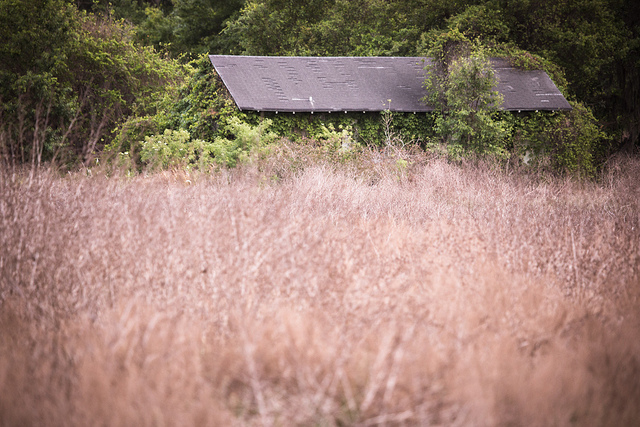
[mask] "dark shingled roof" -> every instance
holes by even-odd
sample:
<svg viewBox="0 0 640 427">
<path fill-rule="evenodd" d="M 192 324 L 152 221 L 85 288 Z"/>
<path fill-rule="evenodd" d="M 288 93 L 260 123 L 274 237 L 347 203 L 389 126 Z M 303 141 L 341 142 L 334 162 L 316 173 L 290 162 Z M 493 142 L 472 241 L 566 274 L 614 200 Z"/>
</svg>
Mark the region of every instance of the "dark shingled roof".
<svg viewBox="0 0 640 427">
<path fill-rule="evenodd" d="M 425 58 L 413 57 L 268 57 L 211 55 L 210 60 L 236 103 L 241 110 L 293 112 L 371 111 L 428 112 L 434 109 L 420 101 L 427 94 L 423 87 Z M 527 71 L 510 67 L 507 61 L 493 59 L 492 63 L 498 80 L 497 90 L 505 97 L 501 108 L 510 111 L 553 110 L 571 109 L 569 104 L 545 72 L 539 70 Z"/>
</svg>

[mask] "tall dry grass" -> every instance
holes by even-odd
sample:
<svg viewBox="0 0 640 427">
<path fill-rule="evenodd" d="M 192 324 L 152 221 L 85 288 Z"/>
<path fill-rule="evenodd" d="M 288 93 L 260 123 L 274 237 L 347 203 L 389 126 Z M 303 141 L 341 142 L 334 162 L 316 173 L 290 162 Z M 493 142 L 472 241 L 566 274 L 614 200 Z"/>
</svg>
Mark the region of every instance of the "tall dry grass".
<svg viewBox="0 0 640 427">
<path fill-rule="evenodd" d="M 640 159 L 620 159 L 611 163 L 597 184 L 530 176 L 476 164 L 457 166 L 438 159 L 416 161 L 407 171 L 373 156 L 367 169 L 332 164 L 276 161 L 207 177 L 176 173 L 134 177 L 76 174 L 60 177 L 45 170 L 34 175 L 4 170 L 0 180 L 0 425 L 463 425 L 640 425 Z"/>
</svg>

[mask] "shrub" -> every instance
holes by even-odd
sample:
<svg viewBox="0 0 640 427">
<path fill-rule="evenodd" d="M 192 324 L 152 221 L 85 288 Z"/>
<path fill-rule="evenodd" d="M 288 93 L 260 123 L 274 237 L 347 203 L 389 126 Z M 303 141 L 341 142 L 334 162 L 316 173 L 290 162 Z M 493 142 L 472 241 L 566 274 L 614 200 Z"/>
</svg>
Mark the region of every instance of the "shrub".
<svg viewBox="0 0 640 427">
<path fill-rule="evenodd" d="M 594 177 L 596 170 L 596 159 L 594 155 L 598 145 L 607 137 L 597 125 L 591 110 L 579 102 L 571 102 L 573 110 L 569 111 L 550 112 L 534 112 L 517 115 L 505 116 L 505 121 L 510 121 L 510 130 L 514 153 L 526 157 L 528 163 L 536 167 L 549 168 L 553 171 L 573 174 L 582 177 Z"/>
<path fill-rule="evenodd" d="M 141 150 L 141 160 L 152 170 L 165 169 L 173 167 L 181 167 L 204 171 L 216 164 L 231 167 L 246 159 L 250 151 L 260 148 L 275 139 L 275 134 L 266 131 L 272 123 L 268 119 L 255 126 L 242 122 L 237 118 L 231 118 L 225 129 L 232 137 L 218 137 L 212 142 L 190 137 L 190 133 L 184 129 L 174 130 L 165 128 L 164 133 L 145 137 Z"/>
<path fill-rule="evenodd" d="M 474 44 L 455 28 L 446 32 L 433 34 L 427 54 L 433 59 L 426 67 L 427 75 L 424 85 L 428 92 L 425 102 L 434 107 L 435 131 L 436 140 L 445 144 L 450 155 L 457 158 L 470 153 L 498 155 L 502 157 L 506 154 L 505 145 L 507 135 L 503 124 L 496 113 L 502 101 L 501 97 L 495 89 L 497 82 L 489 60 L 482 46 Z"/>
<path fill-rule="evenodd" d="M 199 160 L 206 163 L 206 156 L 204 155 L 204 142 L 200 140 L 191 140 L 190 134 L 184 130 L 176 130 L 166 129 L 162 134 L 145 137 L 141 152 L 141 160 L 146 163 L 152 169 L 165 169 L 169 167 L 176 166 L 184 167 L 189 165 L 194 160 Z M 196 151 L 195 147 L 202 148 Z"/>
<path fill-rule="evenodd" d="M 236 166 L 238 162 L 246 159 L 249 152 L 255 149 L 259 149 L 277 138 L 277 135 L 271 132 L 266 132 L 272 123 L 270 119 L 265 119 L 255 126 L 249 124 L 241 121 L 236 117 L 232 117 L 226 127 L 227 132 L 231 134 L 233 138 L 217 137 L 212 145 L 213 153 L 218 163 L 231 167 Z"/>
<path fill-rule="evenodd" d="M 131 29 L 123 23 L 80 12 L 73 6 L 62 0 L 50 0 L 33 4 L 24 0 L 0 0 L 0 22 L 4 41 L 0 46 L 0 133 L 0 153 L 6 161 L 22 163 L 30 161 L 35 164 L 43 161 L 54 160 L 69 164 L 79 161 L 88 164 L 103 147 L 113 139 L 113 128 L 128 118 L 154 114 L 158 105 L 171 83 L 182 78 L 183 72 L 178 63 L 164 58 L 151 48 L 144 48 L 134 44 Z"/>
</svg>

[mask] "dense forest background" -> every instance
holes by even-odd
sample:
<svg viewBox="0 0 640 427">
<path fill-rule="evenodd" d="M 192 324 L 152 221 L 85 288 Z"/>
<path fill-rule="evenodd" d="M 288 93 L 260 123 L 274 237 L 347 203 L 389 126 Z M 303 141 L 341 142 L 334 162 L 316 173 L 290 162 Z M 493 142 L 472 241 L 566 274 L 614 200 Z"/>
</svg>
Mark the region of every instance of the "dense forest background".
<svg viewBox="0 0 640 427">
<path fill-rule="evenodd" d="M 264 133 L 264 129 L 243 128 L 243 123 L 228 117 L 233 107 L 217 83 L 204 54 L 393 56 L 426 56 L 444 35 L 459 34 L 469 43 L 483 48 L 487 55 L 504 55 L 517 59 L 522 66 L 546 69 L 574 107 L 573 115 L 525 122 L 500 122 L 512 137 L 503 147 L 513 150 L 515 136 L 536 132 L 557 135 L 557 146 L 575 145 L 569 153 L 557 148 L 552 154 L 565 157 L 564 166 L 581 161 L 593 169 L 614 152 L 637 148 L 640 131 L 640 4 L 631 0 L 311 0 L 304 2 L 289 0 L 75 0 L 0 0 L 0 154 L 5 162 L 38 164 L 51 161 L 67 165 L 91 163 L 106 150 L 138 159 L 145 157 L 142 141 L 177 146 L 179 150 L 197 148 L 194 159 L 233 157 L 242 135 L 252 132 Z M 536 143 L 550 145 L 548 139 Z"/>
</svg>

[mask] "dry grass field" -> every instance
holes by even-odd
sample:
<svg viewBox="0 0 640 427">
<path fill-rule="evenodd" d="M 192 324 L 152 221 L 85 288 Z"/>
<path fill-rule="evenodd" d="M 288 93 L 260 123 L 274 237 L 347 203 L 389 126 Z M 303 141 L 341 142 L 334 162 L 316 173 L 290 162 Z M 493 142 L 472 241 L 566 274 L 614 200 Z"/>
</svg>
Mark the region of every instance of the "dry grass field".
<svg viewBox="0 0 640 427">
<path fill-rule="evenodd" d="M 298 425 L 625 426 L 640 425 L 640 159 L 613 160 L 595 183 L 528 174 L 477 164 L 457 165 L 438 158 L 412 158 L 408 168 L 375 156 L 358 166 L 330 162 L 278 159 L 208 176 L 178 172 L 130 177 L 85 171 L 61 177 L 50 171 L 0 173 L 0 426 L 79 426 Z"/>
</svg>

